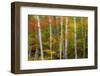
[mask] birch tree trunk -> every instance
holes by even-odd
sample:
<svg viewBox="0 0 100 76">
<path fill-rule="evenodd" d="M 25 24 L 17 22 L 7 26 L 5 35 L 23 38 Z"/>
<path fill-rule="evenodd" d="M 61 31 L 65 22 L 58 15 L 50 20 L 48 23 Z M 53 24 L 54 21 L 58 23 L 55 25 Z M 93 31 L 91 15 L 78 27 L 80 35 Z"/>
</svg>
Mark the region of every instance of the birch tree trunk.
<svg viewBox="0 0 100 76">
<path fill-rule="evenodd" d="M 40 44 L 41 56 L 41 60 L 45 59 L 44 58 L 43 50 L 42 43 L 41 30 L 40 24 L 40 20 L 39 16 L 37 16 L 38 26 L 39 39 Z"/>
<path fill-rule="evenodd" d="M 65 30 L 65 56 L 63 57 L 68 58 L 67 56 L 67 52 L 68 40 L 67 42 L 68 38 L 67 40 L 68 32 L 68 17 L 66 17 L 66 21 Z"/>
<path fill-rule="evenodd" d="M 52 52 L 52 28 L 51 21 L 51 17 L 49 15 L 49 21 L 50 33 L 50 44 L 51 56 L 51 61 L 53 57 Z"/>
<path fill-rule="evenodd" d="M 59 48 L 60 54 L 60 59 L 62 59 L 62 50 L 63 38 L 63 17 L 59 18 L 61 19 L 60 22 L 61 20 L 60 26 L 61 24 L 61 28 L 60 37 L 60 50 Z"/>
<path fill-rule="evenodd" d="M 36 25 L 35 27 L 35 34 L 36 42 L 38 43 L 39 38 L 38 35 L 38 31 Z M 38 58 L 38 52 L 39 50 L 37 45 L 39 44 L 36 44 L 35 58 L 33 59 L 37 60 Z"/>
<path fill-rule="evenodd" d="M 77 38 L 76 33 L 76 17 L 74 17 L 74 43 L 75 55 L 75 59 L 77 59 L 77 45 L 76 36 Z"/>
</svg>

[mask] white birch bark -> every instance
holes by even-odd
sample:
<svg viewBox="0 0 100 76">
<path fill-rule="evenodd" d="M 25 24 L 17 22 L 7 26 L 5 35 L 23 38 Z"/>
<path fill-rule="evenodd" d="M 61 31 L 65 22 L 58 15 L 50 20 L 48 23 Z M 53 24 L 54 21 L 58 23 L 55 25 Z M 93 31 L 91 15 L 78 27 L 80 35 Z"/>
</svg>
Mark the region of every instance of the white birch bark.
<svg viewBox="0 0 100 76">
<path fill-rule="evenodd" d="M 52 54 L 52 28 L 51 21 L 51 17 L 49 17 L 49 21 L 50 33 L 50 44 L 51 56 L 51 61 L 53 57 Z"/>
<path fill-rule="evenodd" d="M 76 31 L 76 17 L 74 17 L 74 43 L 75 55 L 75 59 L 77 59 L 77 45 L 76 36 L 77 38 Z"/>
<path fill-rule="evenodd" d="M 65 30 L 65 56 L 63 57 L 67 58 L 67 52 L 68 40 L 67 38 L 68 34 L 68 17 L 66 17 L 66 21 Z"/>
<path fill-rule="evenodd" d="M 42 43 L 41 30 L 40 24 L 40 20 L 39 16 L 37 16 L 38 26 L 39 39 L 40 44 L 41 56 L 41 60 L 45 59 L 44 58 L 43 50 Z"/>
<path fill-rule="evenodd" d="M 60 22 L 61 27 L 60 38 L 60 50 L 59 48 L 60 54 L 60 59 L 62 59 L 62 50 L 63 38 L 63 17 L 59 18 L 61 19 Z"/>
<path fill-rule="evenodd" d="M 35 34 L 36 42 L 38 42 L 39 38 L 38 36 L 37 27 L 35 27 Z M 35 51 L 36 49 L 35 54 L 35 59 L 34 57 L 35 60 L 38 59 L 38 51 L 39 51 L 36 45 L 36 47 Z"/>
</svg>

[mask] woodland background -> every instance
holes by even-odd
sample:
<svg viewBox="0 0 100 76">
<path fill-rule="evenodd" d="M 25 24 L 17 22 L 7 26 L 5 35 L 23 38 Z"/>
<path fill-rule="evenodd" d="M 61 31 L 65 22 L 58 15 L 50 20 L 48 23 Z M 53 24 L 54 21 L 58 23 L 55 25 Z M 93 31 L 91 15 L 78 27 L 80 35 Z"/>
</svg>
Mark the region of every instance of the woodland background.
<svg viewBox="0 0 100 76">
<path fill-rule="evenodd" d="M 46 60 L 61 59 L 66 59 L 83 58 L 87 58 L 88 50 L 87 40 L 88 34 L 88 18 L 86 17 L 81 17 L 67 16 L 69 17 L 63 16 L 39 16 L 29 15 L 28 18 L 28 42 L 29 48 L 28 46 L 29 52 L 29 60 L 38 60 L 42 59 Z"/>
</svg>

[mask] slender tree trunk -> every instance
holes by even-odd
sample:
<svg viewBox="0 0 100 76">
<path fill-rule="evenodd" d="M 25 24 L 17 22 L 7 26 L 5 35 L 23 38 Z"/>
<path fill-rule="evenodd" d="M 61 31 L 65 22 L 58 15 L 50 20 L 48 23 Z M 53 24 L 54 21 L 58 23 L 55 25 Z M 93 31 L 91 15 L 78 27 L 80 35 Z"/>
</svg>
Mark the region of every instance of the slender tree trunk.
<svg viewBox="0 0 100 76">
<path fill-rule="evenodd" d="M 35 58 L 33 59 L 37 60 L 38 58 L 38 53 L 39 49 L 38 48 L 38 44 L 37 44 L 39 39 L 38 35 L 39 37 L 37 27 L 35 25 L 35 35 L 36 41 L 36 45 Z"/>
<path fill-rule="evenodd" d="M 51 17 L 49 17 L 49 21 L 50 33 L 50 44 L 51 56 L 51 61 L 53 57 L 52 52 L 52 28 L 51 21 Z"/>
<path fill-rule="evenodd" d="M 61 25 L 60 23 L 61 27 L 60 38 L 60 59 L 62 59 L 62 50 L 63 38 L 63 17 L 59 18 L 61 19 Z"/>
<path fill-rule="evenodd" d="M 40 24 L 40 20 L 39 16 L 37 16 L 38 26 L 39 39 L 40 44 L 41 56 L 41 60 L 45 59 L 44 58 L 43 50 L 42 43 L 41 30 Z"/>
<path fill-rule="evenodd" d="M 67 37 L 68 39 L 67 35 L 68 37 L 68 17 L 66 17 L 66 21 L 65 30 L 65 58 L 67 58 L 67 51 L 68 41 Z"/>
<path fill-rule="evenodd" d="M 74 43 L 75 55 L 75 59 L 77 59 L 77 45 L 76 36 L 77 38 L 76 31 L 76 17 L 74 17 Z"/>
</svg>

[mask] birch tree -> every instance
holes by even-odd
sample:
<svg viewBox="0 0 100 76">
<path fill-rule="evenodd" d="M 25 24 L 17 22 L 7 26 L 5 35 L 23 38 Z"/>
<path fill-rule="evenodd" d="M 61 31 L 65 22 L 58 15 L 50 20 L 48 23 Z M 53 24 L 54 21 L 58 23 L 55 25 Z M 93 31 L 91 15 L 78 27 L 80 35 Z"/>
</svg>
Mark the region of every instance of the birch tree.
<svg viewBox="0 0 100 76">
<path fill-rule="evenodd" d="M 83 59 L 85 56 L 85 28 L 83 32 L 83 18 L 81 18 L 81 22 L 82 30 L 82 36 L 83 48 Z"/>
<path fill-rule="evenodd" d="M 36 42 L 35 55 L 35 59 L 34 57 L 35 60 L 38 59 L 38 51 L 39 53 L 38 44 L 38 39 L 39 41 L 38 33 L 37 26 L 35 26 L 35 36 Z"/>
<path fill-rule="evenodd" d="M 45 59 L 44 58 L 43 50 L 42 43 L 41 30 L 40 24 L 40 20 L 39 16 L 37 16 L 38 26 L 38 31 L 39 35 L 38 33 L 39 37 L 39 40 L 41 53 L 41 60 Z"/>
<path fill-rule="evenodd" d="M 68 40 L 67 42 L 68 38 L 67 40 L 68 32 L 68 17 L 66 17 L 66 21 L 65 30 L 65 56 L 63 57 L 67 58 L 67 52 Z"/>
<path fill-rule="evenodd" d="M 51 18 L 49 15 L 49 21 L 50 33 L 50 44 L 51 56 L 51 61 L 53 57 L 52 52 L 52 28 L 51 21 L 52 23 Z"/>
<path fill-rule="evenodd" d="M 77 59 L 77 45 L 76 36 L 77 38 L 76 31 L 76 17 L 74 17 L 74 43 L 75 55 L 75 59 Z"/>
<path fill-rule="evenodd" d="M 63 17 L 61 17 L 60 20 L 60 25 L 61 29 L 60 34 L 60 50 L 59 48 L 60 54 L 60 59 L 62 59 L 62 51 L 63 39 Z"/>
</svg>

